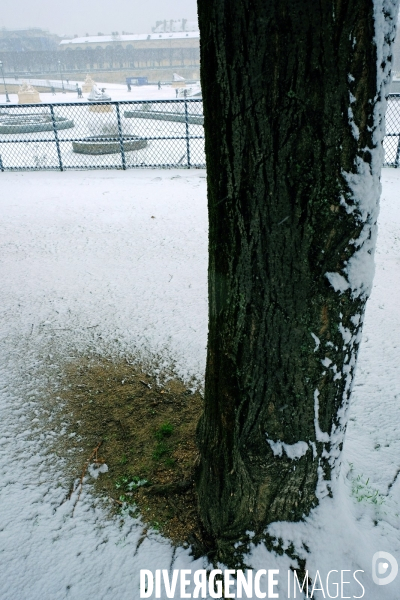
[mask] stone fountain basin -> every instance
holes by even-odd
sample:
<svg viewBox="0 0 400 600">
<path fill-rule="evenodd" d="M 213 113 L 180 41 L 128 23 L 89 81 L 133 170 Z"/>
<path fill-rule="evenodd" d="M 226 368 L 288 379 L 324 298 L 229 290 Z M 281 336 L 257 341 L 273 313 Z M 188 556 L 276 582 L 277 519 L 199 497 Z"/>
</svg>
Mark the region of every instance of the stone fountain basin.
<svg viewBox="0 0 400 600">
<path fill-rule="evenodd" d="M 158 120 L 174 122 L 193 124 L 202 125 L 204 124 L 204 119 L 203 115 L 189 114 L 186 117 L 185 113 L 181 113 L 165 111 L 159 111 L 149 109 L 143 110 L 124 111 L 124 117 L 128 119 L 129 118 L 134 118 L 150 120 Z"/>
<path fill-rule="evenodd" d="M 85 138 L 81 140 L 72 142 L 74 152 L 78 153 L 94 155 L 99 155 L 121 153 L 121 148 L 119 138 L 118 136 L 113 136 L 98 135 Z M 136 151 L 147 147 L 148 143 L 146 139 L 135 138 L 137 139 L 128 139 L 123 141 L 124 152 Z"/>
<path fill-rule="evenodd" d="M 53 121 L 51 115 L 21 114 L 23 115 L 9 115 L 0 117 L 0 133 L 6 134 L 21 133 L 27 133 L 49 131 L 53 131 Z M 54 125 L 57 130 L 62 129 L 74 128 L 74 120 L 63 117 L 58 117 L 54 116 Z"/>
</svg>

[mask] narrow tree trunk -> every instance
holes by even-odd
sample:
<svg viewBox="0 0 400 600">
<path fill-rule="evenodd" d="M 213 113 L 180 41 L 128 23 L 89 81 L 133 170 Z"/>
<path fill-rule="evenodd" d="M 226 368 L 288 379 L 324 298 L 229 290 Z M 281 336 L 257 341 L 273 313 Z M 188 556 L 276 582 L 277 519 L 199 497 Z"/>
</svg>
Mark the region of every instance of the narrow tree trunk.
<svg viewBox="0 0 400 600">
<path fill-rule="evenodd" d="M 209 331 L 204 412 L 197 431 L 201 457 L 197 484 L 200 513 L 206 531 L 215 541 L 220 559 L 230 561 L 232 544 L 250 531 L 259 534 L 274 520 L 300 520 L 325 494 L 330 494 L 334 471 L 339 463 L 366 299 L 371 287 L 381 162 L 382 116 L 382 91 L 390 66 L 389 50 L 396 17 L 395 0 L 329 0 L 198 0 L 201 47 L 201 73 L 205 121 L 209 214 Z M 387 24 L 386 38 L 375 30 L 376 22 Z M 383 16 L 382 1 L 390 7 Z"/>
</svg>

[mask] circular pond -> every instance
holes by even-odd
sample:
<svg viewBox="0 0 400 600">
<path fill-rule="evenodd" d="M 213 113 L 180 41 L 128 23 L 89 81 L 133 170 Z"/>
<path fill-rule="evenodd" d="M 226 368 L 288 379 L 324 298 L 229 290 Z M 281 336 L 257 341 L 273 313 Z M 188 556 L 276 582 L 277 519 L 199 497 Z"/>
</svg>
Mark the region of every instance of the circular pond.
<svg viewBox="0 0 400 600">
<path fill-rule="evenodd" d="M 105 136 L 97 135 L 84 138 L 81 140 L 72 142 L 74 152 L 78 153 L 95 155 L 120 153 L 121 151 L 120 141 L 118 136 Z M 124 152 L 127 152 L 140 150 L 146 147 L 148 143 L 146 139 L 136 138 L 131 138 L 123 141 L 123 146 Z"/>
<path fill-rule="evenodd" d="M 53 130 L 53 119 L 51 114 L 42 114 L 29 113 L 17 114 L 6 114 L 4 113 L 0 115 L 0 133 L 5 134 L 40 132 Z M 54 116 L 54 127 L 57 129 L 65 129 L 74 127 L 74 120 L 63 117 Z"/>
</svg>

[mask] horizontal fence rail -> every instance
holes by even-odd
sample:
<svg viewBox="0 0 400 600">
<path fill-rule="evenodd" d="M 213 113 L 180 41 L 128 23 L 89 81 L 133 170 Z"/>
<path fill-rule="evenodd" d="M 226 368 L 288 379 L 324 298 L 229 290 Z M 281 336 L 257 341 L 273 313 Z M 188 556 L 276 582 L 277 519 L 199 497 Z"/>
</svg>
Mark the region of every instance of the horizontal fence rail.
<svg viewBox="0 0 400 600">
<path fill-rule="evenodd" d="M 167 168 L 179 167 L 186 168 L 205 168 L 205 161 L 202 99 L 138 101 L 95 101 L 46 104 L 0 105 L 0 171 L 91 169 Z"/>
<path fill-rule="evenodd" d="M 170 168 L 205 168 L 205 159 L 202 99 L 186 99 L 171 100 L 103 102 L 87 102 L 23 105 L 0 105 L 0 171 L 91 169 Z M 384 152 L 384 166 L 400 168 L 400 94 L 389 94 L 386 115 L 386 134 L 383 142 Z"/>
</svg>

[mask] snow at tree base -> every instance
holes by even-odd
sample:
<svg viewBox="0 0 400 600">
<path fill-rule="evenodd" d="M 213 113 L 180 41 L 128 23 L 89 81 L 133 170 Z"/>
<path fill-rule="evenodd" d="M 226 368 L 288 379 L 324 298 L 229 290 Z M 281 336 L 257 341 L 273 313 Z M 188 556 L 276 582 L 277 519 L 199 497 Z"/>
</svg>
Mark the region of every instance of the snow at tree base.
<svg viewBox="0 0 400 600">
<path fill-rule="evenodd" d="M 139 569 L 203 569 L 208 565 L 204 559 L 193 560 L 188 549 L 176 548 L 152 530 L 137 548 L 145 525 L 127 516 L 121 527 L 118 517 L 111 518 L 91 495 L 89 474 L 73 516 L 74 497 L 64 502 L 70 482 L 65 480 L 62 459 L 45 454 L 49 438 L 66 435 L 62 430 L 51 430 L 52 415 L 44 412 L 40 397 L 49 377 L 55 377 L 66 363 L 83 352 L 119 356 L 135 352 L 144 357 L 157 353 L 166 366 L 174 364 L 177 373 L 187 381 L 193 376 L 201 383 L 203 379 L 207 330 L 207 220 L 205 175 L 204 171 L 157 171 L 37 173 L 2 173 L 1 291 L 1 396 L 0 545 L 1 549 L 0 596 L 2 600 L 122 599 L 139 598 Z M 297 554 L 305 556 L 312 579 L 318 569 L 326 596 L 326 575 L 331 569 L 339 572 L 330 574 L 330 582 L 340 581 L 340 569 L 346 570 L 344 595 L 359 596 L 362 591 L 350 574 L 357 570 L 368 600 L 398 600 L 398 581 L 378 588 L 372 581 L 372 557 L 376 551 L 388 551 L 400 561 L 400 443 L 398 433 L 400 418 L 400 315 L 398 305 L 400 293 L 400 172 L 386 168 L 381 179 L 383 184 L 374 285 L 367 309 L 344 449 L 343 463 L 335 498 L 325 498 L 302 524 L 274 523 L 269 531 L 288 544 L 293 541 Z M 257 547 L 247 559 L 254 569 L 280 569 L 280 597 L 286 598 L 286 573 L 293 560 Z M 315 591 L 314 598 L 323 598 L 322 592 Z"/>
</svg>

